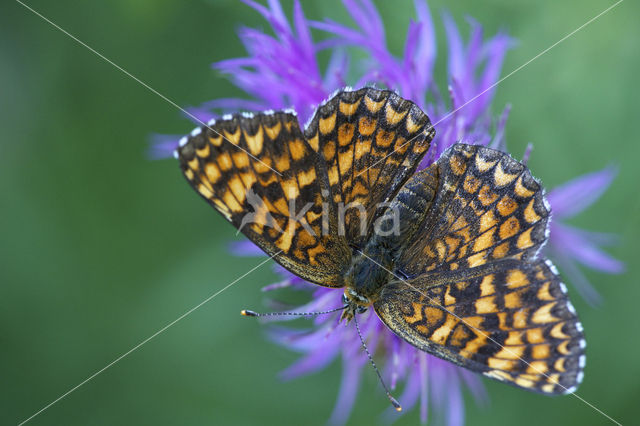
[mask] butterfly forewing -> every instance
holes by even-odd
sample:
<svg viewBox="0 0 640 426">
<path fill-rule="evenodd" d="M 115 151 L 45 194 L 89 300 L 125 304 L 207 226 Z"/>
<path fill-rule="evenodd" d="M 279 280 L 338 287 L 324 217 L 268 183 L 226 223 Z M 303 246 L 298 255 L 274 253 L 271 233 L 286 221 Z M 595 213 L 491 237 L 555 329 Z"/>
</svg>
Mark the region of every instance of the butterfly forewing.
<svg viewBox="0 0 640 426">
<path fill-rule="evenodd" d="M 526 260 L 534 258 L 545 241 L 549 211 L 545 203 L 542 187 L 531 175 L 527 168 L 503 152 L 475 145 L 456 144 L 444 153 L 438 161 L 420 175 L 416 175 L 406 186 L 428 184 L 435 187 L 431 208 L 420 218 L 420 224 L 414 227 L 413 234 L 405 240 L 406 247 L 397 262 L 398 267 L 411 277 L 425 272 L 471 268 L 503 258 L 516 258 Z"/>
<path fill-rule="evenodd" d="M 401 98 L 391 91 L 368 88 L 355 91 L 341 91 L 321 106 L 303 134 L 294 114 L 283 112 L 238 115 L 195 130 L 177 151 L 183 173 L 194 189 L 228 220 L 254 242 L 289 270 L 305 279 L 324 286 L 339 287 L 343 285 L 343 275 L 351 260 L 351 248 L 368 235 L 378 206 L 392 197 L 413 172 L 429 146 L 433 130 L 426 115 L 412 103 Z"/>
<path fill-rule="evenodd" d="M 429 147 L 434 131 L 427 116 L 413 103 L 403 99 L 392 91 L 365 88 L 355 91 L 341 91 L 318 109 L 305 131 L 308 142 L 318 152 L 318 168 L 325 171 L 331 194 L 332 208 L 336 210 L 341 234 L 346 236 L 352 246 L 359 246 L 370 235 L 371 225 L 376 216 L 382 213 L 386 207 L 383 203 L 389 201 L 397 192 L 401 186 L 414 172 Z"/>
<path fill-rule="evenodd" d="M 342 271 L 350 262 L 350 252 L 346 240 L 334 232 L 322 232 L 322 219 L 323 199 L 316 167 L 316 154 L 308 145 L 293 114 L 279 112 L 272 114 L 259 114 L 251 117 L 239 116 L 218 122 L 194 132 L 178 151 L 182 170 L 189 183 L 217 210 L 255 243 L 292 272 L 308 280 L 322 285 L 338 287 L 342 285 Z"/>
</svg>

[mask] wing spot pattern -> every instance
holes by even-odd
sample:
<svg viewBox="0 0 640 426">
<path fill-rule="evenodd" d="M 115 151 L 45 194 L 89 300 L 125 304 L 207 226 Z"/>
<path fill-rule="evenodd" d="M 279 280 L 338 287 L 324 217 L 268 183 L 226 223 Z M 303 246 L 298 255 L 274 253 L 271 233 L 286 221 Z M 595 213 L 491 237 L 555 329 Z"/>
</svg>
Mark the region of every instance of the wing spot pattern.
<svg viewBox="0 0 640 426">
<path fill-rule="evenodd" d="M 217 161 L 220 168 L 222 172 L 227 172 L 232 169 L 233 165 L 230 155 L 227 151 L 222 153 L 217 156 Z"/>
<path fill-rule="evenodd" d="M 222 136 L 210 136 L 209 139 L 210 143 L 214 146 L 218 147 L 222 145 L 223 140 Z"/>
<path fill-rule="evenodd" d="M 504 195 L 500 200 L 497 205 L 497 209 L 501 216 L 505 217 L 511 215 L 517 209 L 518 205 L 513 198 L 509 197 L 508 195 Z"/>
<path fill-rule="evenodd" d="M 526 286 L 530 284 L 530 282 L 525 274 L 519 269 L 513 269 L 508 271 L 506 284 L 508 288 L 513 289 Z"/>
<path fill-rule="evenodd" d="M 366 96 L 365 97 L 365 103 L 366 107 L 371 114 L 377 114 L 378 112 L 386 102 L 386 99 L 381 99 L 383 100 L 377 101 L 373 99 L 368 95 Z"/>
<path fill-rule="evenodd" d="M 352 143 L 355 129 L 353 123 L 344 123 L 339 127 L 338 134 L 338 141 L 340 146 L 346 146 Z"/>
<path fill-rule="evenodd" d="M 262 153 L 264 141 L 264 131 L 262 126 L 260 125 L 255 135 L 249 136 L 246 132 L 244 133 L 246 142 L 250 152 L 252 155 L 256 156 Z"/>
<path fill-rule="evenodd" d="M 388 124 L 393 125 L 397 125 L 407 114 L 409 110 L 407 109 L 403 111 L 397 111 L 389 104 L 387 104 L 386 109 L 386 120 Z"/>
<path fill-rule="evenodd" d="M 526 188 L 523 184 L 523 179 L 522 174 L 518 179 L 515 186 L 514 190 L 516 194 L 517 195 L 522 198 L 528 198 L 532 197 L 535 193 L 535 191 Z"/>
<path fill-rule="evenodd" d="M 343 101 L 340 102 L 339 106 L 340 112 L 348 118 L 354 115 L 360 104 L 362 98 L 358 98 L 358 100 L 354 102 L 350 103 Z"/>
<path fill-rule="evenodd" d="M 319 123 L 319 129 L 321 134 L 326 135 L 330 133 L 335 129 L 337 112 L 334 111 L 333 114 L 329 115 L 328 117 L 324 117 L 320 118 Z"/>
<path fill-rule="evenodd" d="M 517 235 L 520 230 L 520 224 L 517 218 L 512 216 L 505 220 L 500 227 L 499 232 L 500 239 L 503 240 L 507 239 L 515 235 Z"/>
<path fill-rule="evenodd" d="M 238 127 L 232 132 L 226 130 L 224 131 L 225 139 L 235 145 L 238 145 L 240 140 L 241 135 L 241 131 L 240 127 Z"/>
<path fill-rule="evenodd" d="M 272 126 L 266 126 L 265 124 L 265 132 L 269 139 L 273 141 L 277 140 L 279 136 L 282 129 L 282 123 L 279 121 Z"/>
<path fill-rule="evenodd" d="M 453 173 L 459 176 L 463 174 L 466 170 L 466 162 L 458 155 L 452 155 L 449 161 L 451 163 L 449 164 L 451 169 Z"/>
<path fill-rule="evenodd" d="M 210 156 L 210 147 L 209 145 L 205 145 L 204 148 L 198 149 L 196 149 L 196 153 L 198 157 L 202 158 L 206 158 Z"/>
<path fill-rule="evenodd" d="M 510 184 L 512 182 L 518 177 L 518 174 L 510 174 L 505 172 L 502 165 L 502 162 L 499 162 L 494 170 L 494 178 L 495 182 L 498 187 L 503 187 Z"/>
<path fill-rule="evenodd" d="M 359 133 L 364 136 L 371 136 L 375 131 L 378 124 L 377 120 L 370 117 L 365 116 L 360 118 L 358 128 Z"/>
<path fill-rule="evenodd" d="M 541 216 L 537 214 L 535 210 L 534 205 L 535 200 L 531 199 L 524 212 L 524 216 L 526 221 L 532 224 L 538 222 L 541 218 Z"/>
</svg>

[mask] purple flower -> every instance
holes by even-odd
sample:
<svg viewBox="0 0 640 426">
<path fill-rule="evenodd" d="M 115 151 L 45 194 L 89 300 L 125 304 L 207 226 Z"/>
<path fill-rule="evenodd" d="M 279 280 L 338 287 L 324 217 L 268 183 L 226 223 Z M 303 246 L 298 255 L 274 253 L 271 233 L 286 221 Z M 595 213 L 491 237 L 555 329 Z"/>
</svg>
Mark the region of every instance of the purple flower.
<svg viewBox="0 0 640 426">
<path fill-rule="evenodd" d="M 599 246 L 613 243 L 617 239 L 613 235 L 582 230 L 570 226 L 560 222 L 561 219 L 569 219 L 593 204 L 606 190 L 616 175 L 615 169 L 610 167 L 602 170 L 578 177 L 551 191 L 547 196 L 548 200 L 551 205 L 553 214 L 549 243 L 546 247 L 548 254 L 561 268 L 569 276 L 579 292 L 588 302 L 595 305 L 601 301 L 600 296 L 588 281 L 576 264 L 579 263 L 590 268 L 609 273 L 622 273 L 625 265 L 601 250 Z"/>
<path fill-rule="evenodd" d="M 251 28 L 240 28 L 239 36 L 249 55 L 248 57 L 231 59 L 212 64 L 214 68 L 229 76 L 233 83 L 256 99 L 249 102 L 239 99 L 219 99 L 216 106 L 234 109 L 278 109 L 293 107 L 303 121 L 312 114 L 315 106 L 323 100 L 330 91 L 344 84 L 344 77 L 341 73 L 344 58 L 339 53 L 335 53 L 325 78 L 323 78 L 315 55 L 321 47 L 313 43 L 308 25 L 299 2 L 294 2 L 293 25 L 289 24 L 278 0 L 270 0 L 267 8 L 251 0 L 242 1 L 257 10 L 272 27 L 275 37 Z"/>
<path fill-rule="evenodd" d="M 243 109 L 248 101 L 258 103 L 261 109 L 295 106 L 303 122 L 314 112 L 315 106 L 344 84 L 350 65 L 345 52 L 348 47 L 363 48 L 368 58 L 361 68 L 355 86 L 376 82 L 399 91 L 401 95 L 418 103 L 433 118 L 437 132 L 431 153 L 425 160 L 424 167 L 437 159 L 440 153 L 457 141 L 504 146 L 503 137 L 508 107 L 497 122 L 494 137 L 489 134 L 492 123 L 489 107 L 493 92 L 491 85 L 495 83 L 505 53 L 511 40 L 503 33 L 484 42 L 481 26 L 473 21 L 470 41 L 464 44 L 451 18 L 445 17 L 450 42 L 451 76 L 448 106 L 432 81 L 432 70 L 436 55 L 433 25 L 427 4 L 417 0 L 415 4 L 418 20 L 409 25 L 403 57 L 396 58 L 387 50 L 382 21 L 371 1 L 344 0 L 345 6 L 357 25 L 356 30 L 331 21 L 307 23 L 298 2 L 294 6 L 295 31 L 287 22 L 277 0 L 271 0 L 268 8 L 252 2 L 245 2 L 261 13 L 271 25 L 275 37 L 253 30 L 241 29 L 240 36 L 250 54 L 250 58 L 234 59 L 214 64 L 215 68 L 231 76 L 233 82 L 254 97 L 254 101 L 226 99 L 206 104 L 214 108 L 223 107 L 227 110 Z M 418 350 L 390 332 L 373 312 L 369 311 L 359 317 L 362 333 L 371 352 L 380 364 L 383 377 L 393 390 L 400 388 L 398 398 L 406 412 L 419 405 L 421 421 L 426 422 L 429 416 L 451 425 L 464 424 L 463 386 L 467 386 L 479 401 L 486 398 L 484 389 L 477 375 Z M 330 424 L 346 423 L 356 397 L 361 375 L 370 368 L 355 328 L 338 325 L 339 313 L 316 316 L 308 329 L 270 328 L 269 335 L 271 339 L 304 355 L 280 375 L 284 380 L 321 370 L 336 359 L 341 359 L 344 371 L 334 410 L 330 417 Z M 342 291 L 311 285 L 277 265 L 282 281 L 265 287 L 264 291 L 292 288 L 311 293 L 311 301 L 303 306 L 290 306 L 272 299 L 270 309 L 297 312 L 325 311 L 342 306 Z M 324 73 L 320 72 L 314 53 L 327 48 L 332 49 L 332 59 Z M 259 253 L 251 242 L 234 243 L 231 252 L 248 255 Z M 309 37 L 309 25 L 331 34 L 329 39 L 316 44 Z M 385 415 L 391 421 L 398 414 L 389 407 Z M 436 104 L 426 103 L 428 93 L 437 99 Z M 470 103 L 451 115 L 453 109 L 463 106 L 466 102 Z M 484 94 L 469 102 L 480 91 Z M 279 317 L 278 322 L 293 317 Z M 274 57 L 283 57 L 283 61 L 275 61 Z M 302 56 L 301 51 L 313 53 Z"/>
<path fill-rule="evenodd" d="M 249 28 L 240 28 L 239 36 L 247 51 L 247 57 L 226 60 L 213 64 L 214 68 L 227 75 L 233 83 L 247 93 L 251 99 L 219 99 L 205 103 L 191 110 L 197 117 L 241 110 L 295 108 L 302 123 L 311 116 L 317 105 L 349 81 L 358 87 L 370 83 L 376 83 L 398 91 L 402 96 L 415 102 L 430 115 L 436 129 L 436 136 L 422 166 L 428 166 L 447 148 L 458 141 L 486 145 L 505 150 L 504 130 L 509 111 L 508 105 L 496 120 L 491 114 L 490 109 L 505 54 L 513 42 L 504 32 L 485 40 L 481 25 L 470 19 L 470 37 L 465 43 L 452 18 L 445 14 L 443 18 L 448 42 L 448 88 L 443 94 L 432 77 L 436 57 L 436 40 L 433 22 L 426 1 L 415 0 L 416 21 L 410 21 L 402 57 L 395 56 L 387 49 L 383 20 L 370 0 L 342 0 L 354 23 L 354 28 L 330 20 L 311 22 L 306 20 L 299 1 L 295 1 L 291 23 L 286 17 L 278 0 L 268 0 L 268 8 L 251 0 L 242 1 L 260 13 L 271 26 L 272 34 Z M 396 336 L 370 310 L 358 317 L 364 339 L 381 369 L 382 374 L 406 412 L 417 405 L 423 422 L 431 418 L 450 425 L 464 424 L 463 386 L 469 388 L 478 401 L 486 398 L 479 376 L 418 350 Z M 339 313 L 315 316 L 306 330 L 273 325 L 268 332 L 272 340 L 302 354 L 299 360 L 280 374 L 284 380 L 321 370 L 338 358 L 343 365 L 342 381 L 330 423 L 341 424 L 347 421 L 357 394 L 361 374 L 372 374 L 355 328 L 338 324 Z M 579 230 L 554 221 L 548 251 L 573 277 L 589 300 L 593 291 L 575 265 L 575 261 L 606 272 L 620 272 L 622 264 L 599 250 L 598 244 L 608 241 L 604 236 Z M 571 182 L 551 192 L 548 196 L 557 219 L 568 218 L 585 208 L 600 196 L 613 178 L 613 170 L 607 169 Z M 342 291 L 313 285 L 276 266 L 282 280 L 263 289 L 269 293 L 286 287 L 308 293 L 311 301 L 302 306 L 288 306 L 274 298 L 270 300 L 273 309 L 300 312 L 324 311 L 342 306 Z M 232 253 L 242 255 L 253 255 L 262 253 L 249 241 L 233 244 Z M 365 61 L 351 65 L 349 51 L 354 48 L 365 52 Z M 321 50 L 330 50 L 330 59 L 327 67 L 322 71 L 316 57 Z M 312 39 L 310 27 L 329 36 L 318 43 Z M 175 146 L 164 140 L 156 153 Z M 391 421 L 397 414 L 390 407 L 384 415 Z M 277 317 L 274 321 L 284 321 L 294 317 Z"/>
<path fill-rule="evenodd" d="M 150 148 L 147 153 L 148 157 L 153 160 L 165 158 L 169 157 L 178 145 L 178 141 L 183 135 L 151 134 L 150 138 Z"/>
</svg>

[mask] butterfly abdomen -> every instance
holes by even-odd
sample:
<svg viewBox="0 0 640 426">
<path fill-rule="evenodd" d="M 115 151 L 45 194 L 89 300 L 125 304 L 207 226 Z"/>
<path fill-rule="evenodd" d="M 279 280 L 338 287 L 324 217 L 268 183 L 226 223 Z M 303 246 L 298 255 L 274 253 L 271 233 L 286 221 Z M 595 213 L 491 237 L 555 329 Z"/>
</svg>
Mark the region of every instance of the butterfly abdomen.
<svg viewBox="0 0 640 426">
<path fill-rule="evenodd" d="M 374 302 L 383 286 L 392 281 L 397 280 L 394 276 L 395 262 L 408 239 L 413 235 L 426 216 L 434 199 L 437 182 L 436 170 L 432 167 L 420 172 L 420 184 L 408 185 L 404 187 L 387 207 L 385 212 L 375 222 L 371 239 L 361 251 L 356 250 L 346 282 L 352 284 L 356 293 L 365 297 Z"/>
</svg>

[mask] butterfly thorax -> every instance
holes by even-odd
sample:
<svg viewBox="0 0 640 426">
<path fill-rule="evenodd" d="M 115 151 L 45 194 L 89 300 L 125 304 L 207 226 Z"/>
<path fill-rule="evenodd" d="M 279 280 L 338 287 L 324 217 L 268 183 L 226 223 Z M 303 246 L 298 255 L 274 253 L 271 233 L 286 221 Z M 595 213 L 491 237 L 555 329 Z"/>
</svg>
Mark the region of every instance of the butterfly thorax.
<svg viewBox="0 0 640 426">
<path fill-rule="evenodd" d="M 383 286 L 393 280 L 393 276 L 394 256 L 390 249 L 373 241 L 361 250 L 355 250 L 353 259 L 350 267 L 345 277 L 345 290 L 343 300 L 348 305 L 342 317 L 350 320 L 354 314 L 363 312 L 373 303 L 379 298 L 380 292 Z"/>
</svg>

